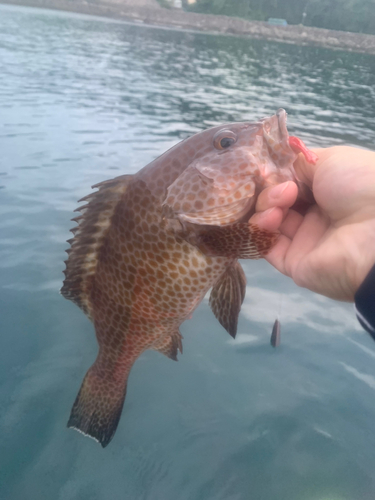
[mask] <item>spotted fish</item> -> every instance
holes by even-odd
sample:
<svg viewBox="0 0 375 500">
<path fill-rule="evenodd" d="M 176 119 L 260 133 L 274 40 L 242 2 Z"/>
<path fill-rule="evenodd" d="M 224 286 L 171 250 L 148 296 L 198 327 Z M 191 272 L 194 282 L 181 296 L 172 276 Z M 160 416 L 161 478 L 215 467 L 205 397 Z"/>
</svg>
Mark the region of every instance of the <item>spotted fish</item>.
<svg viewBox="0 0 375 500">
<path fill-rule="evenodd" d="M 285 111 L 281 109 L 273 116 L 256 122 L 234 123 L 205 130 L 181 142 L 134 175 L 124 175 L 93 186 L 97 191 L 82 199 L 86 203 L 77 210 L 82 214 L 77 217 L 66 266 L 62 295 L 76 303 L 94 323 L 99 350 L 96 360 L 86 374 L 72 409 L 68 425 L 97 440 L 104 447 L 110 442 L 117 428 L 125 399 L 128 376 L 134 362 L 146 349 L 153 349 L 176 361 L 178 351 L 182 352 L 182 336 L 178 328 L 189 317 L 211 287 L 209 303 L 215 316 L 232 337 L 236 335 L 238 315 L 245 295 L 246 279 L 238 258 L 259 258 L 265 255 L 279 235 L 265 231 L 247 222 L 252 214 L 258 193 L 267 186 L 295 178 L 293 164 L 300 150 L 311 162 L 315 159 L 299 139 L 288 137 Z"/>
</svg>

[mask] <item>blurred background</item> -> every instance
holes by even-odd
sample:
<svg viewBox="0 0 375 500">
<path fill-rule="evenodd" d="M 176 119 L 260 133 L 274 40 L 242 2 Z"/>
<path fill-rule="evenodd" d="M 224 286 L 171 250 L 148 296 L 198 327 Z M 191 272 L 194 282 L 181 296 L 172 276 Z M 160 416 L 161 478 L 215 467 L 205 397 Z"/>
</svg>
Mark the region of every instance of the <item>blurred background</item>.
<svg viewBox="0 0 375 500">
<path fill-rule="evenodd" d="M 1 441 L 0 464 L 1 497 L 8 500 L 60 499 L 65 500 L 373 500 L 375 496 L 375 344 L 356 322 L 352 304 L 338 303 L 299 288 L 262 261 L 242 261 L 249 282 L 236 340 L 231 339 L 211 313 L 207 299 L 182 327 L 184 353 L 176 364 L 154 351 L 143 354 L 131 372 L 123 414 L 115 438 L 106 450 L 65 426 L 84 373 L 95 359 L 97 348 L 92 325 L 76 306 L 59 295 L 73 214 L 78 199 L 90 193 L 90 186 L 108 178 L 135 172 L 182 139 L 208 127 L 229 121 L 256 120 L 284 107 L 289 115 L 289 132 L 302 138 L 310 147 L 343 144 L 372 149 L 375 142 L 375 57 L 369 54 L 238 37 L 161 28 L 84 15 L 10 5 L 0 5 L 0 414 Z M 372 1 L 249 2 L 203 1 L 181 6 L 194 11 L 236 15 L 267 21 L 268 17 L 299 23 L 304 11 L 306 25 L 371 32 Z M 273 322 L 278 315 L 282 326 L 281 346 L 274 350 L 269 344 Z"/>
<path fill-rule="evenodd" d="M 159 0 L 159 4 L 171 7 L 182 7 L 186 10 L 239 17 L 251 20 L 266 21 L 270 19 L 285 19 L 288 24 L 303 24 L 307 26 L 337 30 L 375 34 L 375 5 L 373 0 Z"/>
</svg>

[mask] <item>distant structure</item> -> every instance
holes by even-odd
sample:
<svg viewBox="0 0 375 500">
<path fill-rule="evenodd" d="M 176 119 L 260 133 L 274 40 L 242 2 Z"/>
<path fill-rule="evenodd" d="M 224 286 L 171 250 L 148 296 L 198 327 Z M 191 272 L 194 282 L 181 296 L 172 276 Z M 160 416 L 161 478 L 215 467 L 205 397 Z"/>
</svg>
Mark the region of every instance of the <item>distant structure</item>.
<svg viewBox="0 0 375 500">
<path fill-rule="evenodd" d="M 184 0 L 164 0 L 165 3 L 169 5 L 170 8 L 181 9 L 183 6 Z"/>
<path fill-rule="evenodd" d="M 138 7 L 160 8 L 158 1 L 157 3 L 157 0 L 87 0 L 87 3 L 106 4 L 113 4 L 121 6 Z"/>
<path fill-rule="evenodd" d="M 267 22 L 271 25 L 282 26 L 287 26 L 288 23 L 287 22 L 285 19 L 275 18 L 269 18 Z"/>
</svg>

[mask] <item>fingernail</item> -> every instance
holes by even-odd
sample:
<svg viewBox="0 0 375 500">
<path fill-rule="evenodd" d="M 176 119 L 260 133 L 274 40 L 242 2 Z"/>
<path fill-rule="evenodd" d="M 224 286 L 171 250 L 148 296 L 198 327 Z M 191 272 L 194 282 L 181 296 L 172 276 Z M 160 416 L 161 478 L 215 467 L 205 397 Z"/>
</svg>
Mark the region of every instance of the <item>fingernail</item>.
<svg viewBox="0 0 375 500">
<path fill-rule="evenodd" d="M 289 181 L 288 181 L 274 187 L 269 193 L 271 198 L 280 198 L 289 185 Z"/>
<path fill-rule="evenodd" d="M 258 214 L 262 219 L 267 217 L 275 210 L 276 210 L 277 207 L 274 207 L 270 208 L 262 212 L 259 212 Z"/>
</svg>

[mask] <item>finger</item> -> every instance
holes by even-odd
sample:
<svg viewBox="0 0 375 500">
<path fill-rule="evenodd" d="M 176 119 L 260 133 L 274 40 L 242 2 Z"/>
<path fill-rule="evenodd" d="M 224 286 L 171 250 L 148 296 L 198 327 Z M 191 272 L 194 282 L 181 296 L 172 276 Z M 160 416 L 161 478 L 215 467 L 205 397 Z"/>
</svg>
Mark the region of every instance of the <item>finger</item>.
<svg viewBox="0 0 375 500">
<path fill-rule="evenodd" d="M 299 216 L 299 214 L 293 215 L 289 221 L 285 220 L 286 226 L 291 225 L 285 229 L 282 223 L 281 227 L 287 234 L 281 233 L 275 245 L 264 258 L 278 270 L 298 281 L 298 276 L 296 275 L 297 269 L 301 261 L 318 245 L 329 226 L 329 222 L 325 216 L 321 214 L 317 207 L 313 207 L 305 217 Z M 295 235 L 291 238 L 288 237 L 288 230 L 292 236 L 295 229 Z"/>
<path fill-rule="evenodd" d="M 287 214 L 285 218 L 279 228 L 281 233 L 291 239 L 293 239 L 304 219 L 304 216 L 295 211 L 290 209 Z"/>
<path fill-rule="evenodd" d="M 274 207 L 262 212 L 260 212 L 255 214 L 250 218 L 249 223 L 256 224 L 262 229 L 273 232 L 278 230 L 283 220 L 284 216 L 283 210 L 278 207 Z"/>
<path fill-rule="evenodd" d="M 314 164 L 307 162 L 305 157 L 301 152 L 298 156 L 297 159 L 294 163 L 294 168 L 298 179 L 304 183 L 311 188 L 312 186 L 314 176 L 316 171 L 324 161 L 326 157 L 331 153 L 326 151 L 331 148 L 317 148 L 310 150 L 318 155 L 318 161 Z"/>
<path fill-rule="evenodd" d="M 276 243 L 268 253 L 264 257 L 268 262 L 280 272 L 289 276 L 291 276 L 287 272 L 285 265 L 287 255 L 291 246 L 291 240 L 287 237 L 285 235 L 281 234 L 278 239 Z"/>
<path fill-rule="evenodd" d="M 286 254 L 285 268 L 289 276 L 292 275 L 295 280 L 296 278 L 294 271 L 296 271 L 300 262 L 312 251 L 317 248 L 324 235 L 327 231 L 330 225 L 329 219 L 327 218 L 317 206 L 314 206 L 304 217 L 294 236 L 287 255 Z"/>
<path fill-rule="evenodd" d="M 298 194 L 298 188 L 296 184 L 292 181 L 288 181 L 278 185 L 266 188 L 259 194 L 256 206 L 256 212 L 264 211 L 270 208 L 275 207 L 288 207 L 292 206 L 295 202 L 297 198 Z"/>
</svg>

